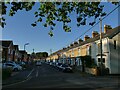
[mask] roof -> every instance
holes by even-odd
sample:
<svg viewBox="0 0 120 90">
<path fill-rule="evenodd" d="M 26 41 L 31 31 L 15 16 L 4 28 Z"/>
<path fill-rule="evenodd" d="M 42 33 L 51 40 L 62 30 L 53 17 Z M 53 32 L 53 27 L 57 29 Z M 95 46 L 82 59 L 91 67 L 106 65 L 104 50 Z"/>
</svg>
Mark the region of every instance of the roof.
<svg viewBox="0 0 120 90">
<path fill-rule="evenodd" d="M 102 38 L 107 38 L 107 36 L 110 40 L 111 39 L 119 33 L 120 33 L 120 26 L 117 27 L 109 30 L 108 31 L 107 33 L 102 33 Z M 89 39 L 78 44 L 73 46 L 70 48 L 69 49 L 77 47 L 88 43 L 93 42 L 100 39 L 100 35 L 99 35 L 94 38 L 89 38 Z"/>
<path fill-rule="evenodd" d="M 26 54 L 28 53 L 24 50 L 20 50 L 18 51 L 22 54 Z"/>
<path fill-rule="evenodd" d="M 3 47 L 9 47 L 12 42 L 13 44 L 13 41 L 11 40 L 1 40 L 0 43 L 2 46 Z"/>
<path fill-rule="evenodd" d="M 66 51 L 73 48 L 84 45 L 88 43 L 93 42 L 100 39 L 100 35 L 99 35 L 94 38 L 90 38 L 85 41 L 81 42 L 82 43 L 76 44 L 74 45 L 69 48 L 63 49 L 65 50 L 59 50 L 54 53 L 53 54 L 64 51 Z M 107 36 L 110 40 L 111 39 L 115 36 L 120 32 L 120 26 L 116 27 L 112 29 L 109 29 L 107 33 L 102 33 L 102 38 L 107 38 Z"/>
<path fill-rule="evenodd" d="M 19 50 L 18 45 L 14 45 L 15 50 Z"/>
<path fill-rule="evenodd" d="M 120 33 L 120 26 L 117 27 L 109 30 L 107 34 L 104 36 L 110 38 L 111 39 L 119 33 Z"/>
</svg>

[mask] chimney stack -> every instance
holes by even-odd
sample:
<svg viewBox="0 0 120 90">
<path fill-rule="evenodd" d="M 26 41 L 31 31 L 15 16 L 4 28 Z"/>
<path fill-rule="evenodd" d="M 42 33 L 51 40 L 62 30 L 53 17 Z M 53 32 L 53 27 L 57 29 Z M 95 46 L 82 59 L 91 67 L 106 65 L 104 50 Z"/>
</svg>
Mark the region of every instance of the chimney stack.
<svg viewBox="0 0 120 90">
<path fill-rule="evenodd" d="M 82 42 L 84 41 L 81 39 L 78 40 L 80 44 Z"/>
<path fill-rule="evenodd" d="M 96 31 L 93 31 L 92 34 L 92 38 L 93 38 L 99 35 L 100 34 Z"/>
<path fill-rule="evenodd" d="M 74 45 L 77 45 L 79 43 L 76 41 L 75 40 Z"/>
<path fill-rule="evenodd" d="M 71 48 L 73 45 L 74 44 L 70 44 Z"/>
<path fill-rule="evenodd" d="M 90 38 L 88 35 L 85 35 L 84 40 L 85 41 Z"/>
<path fill-rule="evenodd" d="M 112 29 L 113 28 L 109 25 L 104 25 L 104 33 L 106 33 L 110 30 L 108 29 Z"/>
</svg>

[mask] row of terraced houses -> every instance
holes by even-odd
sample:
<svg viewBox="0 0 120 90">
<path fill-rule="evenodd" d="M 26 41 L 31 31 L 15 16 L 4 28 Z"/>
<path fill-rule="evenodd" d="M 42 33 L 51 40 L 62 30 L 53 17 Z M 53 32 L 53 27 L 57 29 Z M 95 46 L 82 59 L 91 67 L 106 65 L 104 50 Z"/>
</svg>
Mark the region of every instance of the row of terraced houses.
<svg viewBox="0 0 120 90">
<path fill-rule="evenodd" d="M 101 52 L 100 45 L 100 35 L 97 31 L 93 31 L 92 33 L 92 37 L 89 37 L 87 34 L 84 38 L 84 40 L 80 39 L 77 41 L 76 41 L 68 46 L 57 51 L 49 55 L 46 60 L 48 61 L 52 61 L 56 62 L 65 63 L 72 65 L 76 65 L 80 70 L 80 66 L 82 65 L 81 57 L 87 56 L 91 56 L 92 59 L 97 66 L 98 67 L 100 67 L 101 63 L 100 65 L 101 60 L 100 55 L 101 57 L 100 50 Z M 119 71 L 120 65 L 119 66 L 120 62 L 120 52 L 119 54 L 120 50 L 120 26 L 113 28 L 109 25 L 104 25 L 104 32 L 102 32 L 102 62 L 104 66 L 104 67 L 109 69 L 109 73 L 112 74 L 120 74 L 120 69 Z"/>
<path fill-rule="evenodd" d="M 28 53 L 24 50 L 19 50 L 19 45 L 14 45 L 12 40 L 0 40 L 0 55 L 2 55 L 1 58 L 2 61 L 8 61 L 9 60 L 18 62 L 16 61 L 26 61 L 30 60 L 31 56 L 30 58 L 30 54 L 26 54 Z"/>
</svg>

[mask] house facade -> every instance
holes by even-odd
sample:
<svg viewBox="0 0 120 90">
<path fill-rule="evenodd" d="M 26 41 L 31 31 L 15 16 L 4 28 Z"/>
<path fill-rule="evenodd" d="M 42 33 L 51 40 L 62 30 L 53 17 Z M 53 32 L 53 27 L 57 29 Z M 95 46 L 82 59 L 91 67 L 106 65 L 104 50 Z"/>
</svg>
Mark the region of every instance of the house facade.
<svg viewBox="0 0 120 90">
<path fill-rule="evenodd" d="M 100 43 L 100 34 L 98 32 L 94 31 L 93 30 L 92 35 L 91 39 L 88 35 L 85 35 L 84 40 L 84 41 L 80 39 L 77 43 L 72 44 L 65 49 L 60 50 L 59 55 L 61 56 L 59 58 L 57 57 L 61 63 L 67 63 L 71 65 L 75 65 L 79 66 L 83 65 L 81 63 L 81 58 L 79 57 L 84 56 L 91 56 L 92 60 L 94 60 L 94 62 L 99 68 L 101 64 L 101 55 L 100 50 L 101 52 Z M 120 63 L 120 58 L 119 54 L 120 48 L 120 26 L 119 26 L 115 28 L 113 28 L 109 25 L 105 25 L 104 28 L 104 32 L 102 34 L 102 62 L 104 67 L 109 69 L 109 73 L 112 74 L 120 74 L 120 71 L 118 70 L 120 67 L 120 65 L 117 64 Z M 57 52 L 55 53 L 53 54 L 55 55 L 59 54 Z"/>
<path fill-rule="evenodd" d="M 20 61 L 21 55 L 20 57 L 19 49 L 18 45 L 14 45 L 14 50 L 13 54 L 14 54 L 13 60 L 16 61 Z"/>
<path fill-rule="evenodd" d="M 26 62 L 28 58 L 27 52 L 24 50 L 19 50 L 20 56 L 20 58 L 21 56 L 20 61 L 25 61 Z"/>
<path fill-rule="evenodd" d="M 13 60 L 14 56 L 14 48 L 13 41 L 9 40 L 4 40 L 0 41 L 2 44 L 2 60 L 4 61 Z"/>
</svg>

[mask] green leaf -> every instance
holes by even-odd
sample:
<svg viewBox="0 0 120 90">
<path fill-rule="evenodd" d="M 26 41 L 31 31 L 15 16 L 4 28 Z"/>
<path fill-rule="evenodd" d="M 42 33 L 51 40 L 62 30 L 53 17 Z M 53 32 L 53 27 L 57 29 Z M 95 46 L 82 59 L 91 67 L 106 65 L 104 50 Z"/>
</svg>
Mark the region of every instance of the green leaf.
<svg viewBox="0 0 120 90">
<path fill-rule="evenodd" d="M 98 12 L 96 15 L 95 13 L 95 18 L 99 17 L 100 14 Z"/>
<path fill-rule="evenodd" d="M 37 10 L 34 14 L 37 15 L 38 15 L 38 14 Z"/>
<path fill-rule="evenodd" d="M 85 19 L 79 24 L 83 25 L 86 25 L 86 19 Z"/>
<path fill-rule="evenodd" d="M 101 14 L 101 17 L 105 16 L 107 14 L 105 12 Z"/>
<path fill-rule="evenodd" d="M 80 24 L 80 23 L 78 23 L 77 25 L 79 28 Z"/>
<path fill-rule="evenodd" d="M 44 27 L 47 27 L 47 24 L 45 22 Z"/>
<path fill-rule="evenodd" d="M 93 23 L 89 23 L 89 25 L 93 26 L 95 23 L 96 22 L 91 22 Z"/>
<path fill-rule="evenodd" d="M 36 21 L 41 22 L 42 22 L 42 18 L 40 18 Z"/>
<path fill-rule="evenodd" d="M 53 30 L 53 27 L 50 27 L 51 30 Z"/>
<path fill-rule="evenodd" d="M 51 30 L 48 34 L 52 37 L 53 36 L 53 32 Z"/>
<path fill-rule="evenodd" d="M 6 18 L 2 17 L 2 20 L 5 21 L 5 19 Z"/>
<path fill-rule="evenodd" d="M 34 26 L 32 27 L 35 27 L 37 25 L 34 23 L 30 25 Z"/>
<path fill-rule="evenodd" d="M 80 17 L 79 17 L 77 18 L 77 22 L 79 22 L 83 19 Z"/>
<path fill-rule="evenodd" d="M 35 17 L 38 17 L 38 15 L 35 15 Z"/>
</svg>

